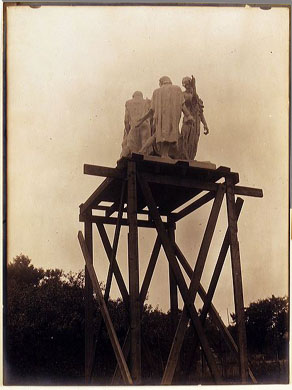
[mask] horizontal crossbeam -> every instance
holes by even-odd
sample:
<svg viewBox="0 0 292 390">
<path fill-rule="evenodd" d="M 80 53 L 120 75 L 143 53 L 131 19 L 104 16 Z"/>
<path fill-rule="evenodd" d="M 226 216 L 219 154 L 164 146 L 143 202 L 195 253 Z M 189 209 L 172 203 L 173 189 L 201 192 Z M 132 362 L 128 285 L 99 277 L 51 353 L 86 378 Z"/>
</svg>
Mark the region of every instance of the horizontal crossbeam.
<svg viewBox="0 0 292 390">
<path fill-rule="evenodd" d="M 118 220 L 116 217 L 93 216 L 88 216 L 81 214 L 80 213 L 79 220 L 80 222 L 84 222 L 85 220 L 94 223 L 103 224 L 116 225 Z M 138 227 L 151 228 L 155 228 L 155 224 L 153 222 L 145 220 L 138 220 L 137 223 Z M 129 224 L 128 219 L 122 217 L 121 221 L 121 225 L 124 226 L 129 226 Z M 166 226 L 167 224 L 165 221 L 164 225 Z"/>
<path fill-rule="evenodd" d="M 256 197 L 263 197 L 263 191 L 262 189 L 247 187 L 239 186 L 235 186 L 234 189 L 234 193 L 237 195 Z"/>
<path fill-rule="evenodd" d="M 123 170 L 115 168 L 111 168 L 100 166 L 92 165 L 88 164 L 84 164 L 84 174 L 97 176 L 113 178 L 118 179 L 124 179 L 125 177 L 125 173 Z"/>
<path fill-rule="evenodd" d="M 146 181 L 158 184 L 189 188 L 204 190 L 209 191 L 217 191 L 218 187 L 221 184 L 215 183 L 202 181 L 187 177 L 183 177 L 163 175 L 159 175 L 147 173 L 140 174 Z M 255 197 L 263 197 L 263 192 L 261 189 L 248 187 L 239 186 L 235 186 L 234 193 L 238 195 L 243 195 Z"/>
<path fill-rule="evenodd" d="M 192 188 L 196 189 L 212 191 L 216 191 L 218 187 L 218 184 L 210 182 L 206 182 L 186 177 L 173 176 L 165 175 L 160 175 L 145 173 L 141 173 L 141 177 L 148 182 L 166 185 L 171 185 L 181 187 Z"/>
</svg>

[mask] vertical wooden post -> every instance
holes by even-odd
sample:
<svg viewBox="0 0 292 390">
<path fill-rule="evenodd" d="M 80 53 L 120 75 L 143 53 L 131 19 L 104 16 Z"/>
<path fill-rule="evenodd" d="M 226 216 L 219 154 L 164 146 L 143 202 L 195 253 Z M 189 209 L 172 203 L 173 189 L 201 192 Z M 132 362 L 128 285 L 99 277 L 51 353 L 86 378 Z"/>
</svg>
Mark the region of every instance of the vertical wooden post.
<svg viewBox="0 0 292 390">
<path fill-rule="evenodd" d="M 91 367 L 93 358 L 94 348 L 93 325 L 93 288 L 91 280 L 86 265 L 85 267 L 85 381 L 87 385 L 90 381 L 91 371 Z M 92 230 L 92 224 L 89 218 L 84 224 L 85 240 L 91 259 L 93 259 L 93 253 Z"/>
<path fill-rule="evenodd" d="M 234 297 L 237 329 L 240 369 L 241 381 L 246 384 L 248 375 L 247 343 L 245 324 L 243 293 L 240 258 L 239 245 L 237 234 L 238 229 L 237 222 L 237 218 L 235 206 L 234 184 L 232 178 L 226 176 L 226 196 L 227 204 L 228 222 L 230 241 L 230 246 L 232 270 L 233 281 Z"/>
<path fill-rule="evenodd" d="M 127 211 L 129 224 L 128 245 L 129 287 L 130 311 L 130 337 L 131 341 L 130 358 L 131 375 L 135 384 L 141 384 L 141 334 L 140 311 L 139 288 L 139 270 L 138 247 L 137 207 L 137 194 L 136 171 L 136 166 L 135 162 L 129 161 L 128 164 L 128 170 L 127 174 L 128 180 L 128 198 Z"/>
<path fill-rule="evenodd" d="M 141 288 L 139 297 L 140 301 L 140 310 L 142 311 L 143 307 L 149 287 L 157 261 L 161 246 L 161 242 L 157 236 L 154 246 L 150 259 Z M 129 354 L 130 347 L 130 343 L 129 328 L 124 342 L 123 349 L 124 354 L 125 358 L 127 358 Z M 112 384 L 116 384 L 116 380 L 118 376 L 119 373 L 118 366 L 117 366 L 113 375 L 112 382 Z"/>
<path fill-rule="evenodd" d="M 170 299 L 170 304 L 171 326 L 171 334 L 172 338 L 174 338 L 178 324 L 178 290 L 176 281 L 175 276 L 171 268 L 170 263 L 169 265 L 169 277 Z M 174 251 L 175 249 L 175 223 L 171 223 L 168 218 L 168 233 L 170 241 L 173 245 Z M 176 368 L 179 369 L 180 365 L 180 359 L 178 355 L 177 360 L 177 364 Z"/>
<path fill-rule="evenodd" d="M 174 337 L 175 333 L 178 323 L 178 304 L 177 285 L 176 280 L 170 265 L 169 266 L 169 278 L 170 298 L 170 302 L 171 324 L 171 329 L 172 337 Z M 168 233 L 170 240 L 170 241 L 173 245 L 174 248 L 175 244 L 175 226 L 173 223 L 169 223 L 168 226 Z"/>
</svg>

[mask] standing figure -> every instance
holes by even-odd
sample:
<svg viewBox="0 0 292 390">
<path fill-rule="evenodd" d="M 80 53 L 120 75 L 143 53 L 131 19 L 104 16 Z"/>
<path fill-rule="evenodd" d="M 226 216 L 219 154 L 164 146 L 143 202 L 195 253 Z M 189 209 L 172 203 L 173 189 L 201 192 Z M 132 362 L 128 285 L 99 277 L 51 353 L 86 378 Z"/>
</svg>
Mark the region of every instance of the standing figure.
<svg viewBox="0 0 292 390">
<path fill-rule="evenodd" d="M 151 135 L 150 123 L 148 119 L 144 123 L 137 127 L 137 123 L 139 119 L 149 111 L 150 107 L 150 99 L 143 99 L 143 95 L 141 91 L 137 91 L 132 94 L 132 99 L 128 100 L 125 105 L 125 117 L 124 122 L 125 126 L 123 142 L 122 147 L 121 157 L 125 157 L 129 156 L 133 152 L 138 152 L 146 141 Z"/>
<path fill-rule="evenodd" d="M 141 153 L 145 153 L 146 150 L 156 142 L 157 152 L 163 157 L 169 157 L 170 150 L 176 148 L 178 144 L 179 132 L 179 124 L 181 116 L 181 112 L 183 111 L 188 120 L 192 120 L 190 113 L 186 108 L 182 91 L 179 86 L 173 85 L 169 77 L 164 76 L 159 79 L 159 89 L 154 90 L 151 102 L 151 107 L 149 111 L 138 123 L 139 126 L 148 118 L 153 117 L 154 134 L 149 138 L 140 151 Z"/>
<path fill-rule="evenodd" d="M 179 143 L 180 143 L 179 147 L 182 159 L 191 160 L 195 158 L 197 151 L 198 144 L 200 133 L 200 124 L 202 121 L 204 128 L 204 134 L 207 135 L 209 131 L 203 112 L 203 102 L 196 93 L 196 89 L 195 80 L 192 75 L 192 78 L 188 77 L 184 77 L 182 80 L 182 84 L 185 88 L 184 94 L 184 98 L 185 104 L 188 110 L 191 114 L 194 119 L 193 121 L 189 121 L 188 117 L 184 115 L 182 128 L 181 131 L 181 137 Z"/>
</svg>

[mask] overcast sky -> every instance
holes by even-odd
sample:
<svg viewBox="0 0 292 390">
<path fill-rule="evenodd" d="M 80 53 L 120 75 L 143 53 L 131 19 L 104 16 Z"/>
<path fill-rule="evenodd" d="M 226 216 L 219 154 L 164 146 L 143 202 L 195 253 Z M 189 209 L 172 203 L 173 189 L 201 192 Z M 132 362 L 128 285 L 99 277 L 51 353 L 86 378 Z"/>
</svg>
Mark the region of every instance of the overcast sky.
<svg viewBox="0 0 292 390">
<path fill-rule="evenodd" d="M 263 199 L 246 197 L 239 223 L 239 233 L 245 304 L 273 295 L 282 296 L 288 293 L 288 82 L 289 8 L 273 8 L 267 11 L 249 7 L 185 7 L 121 6 L 63 7 L 45 6 L 35 9 L 25 6 L 10 6 L 8 10 L 8 260 L 23 252 L 30 257 L 35 266 L 77 271 L 84 267 L 84 262 L 77 238 L 77 232 L 84 227 L 78 221 L 79 207 L 97 187 L 103 179 L 83 175 L 83 163 L 114 167 L 120 154 L 123 131 L 124 105 L 135 90 L 140 90 L 150 99 L 161 75 L 168 75 L 175 84 L 181 85 L 181 77 L 194 74 L 197 81 L 197 92 L 204 102 L 206 119 L 210 130 L 209 136 L 201 135 L 196 159 L 208 161 L 229 167 L 240 175 L 240 185 L 262 188 L 265 194 Z M 211 205 L 207 205 L 177 224 L 177 241 L 190 263 L 194 266 Z M 164 254 L 160 256 L 156 272 L 151 284 L 148 302 L 165 310 L 169 309 L 167 261 Z M 215 295 L 215 305 L 226 322 L 227 307 L 230 313 L 234 310 L 233 304 L 230 259 L 229 254 Z M 202 283 L 207 288 L 226 228 L 226 209 L 224 205 L 210 251 Z M 155 240 L 155 233 L 142 228 L 139 232 L 141 280 Z M 99 237 L 95 231 L 95 259 L 99 280 L 105 280 L 108 263 Z M 127 280 L 126 226 L 122 231 L 118 254 L 121 269 Z M 117 297 L 117 290 L 114 284 L 112 297 Z M 113 235 L 113 228 L 108 228 L 109 234 Z"/>
</svg>

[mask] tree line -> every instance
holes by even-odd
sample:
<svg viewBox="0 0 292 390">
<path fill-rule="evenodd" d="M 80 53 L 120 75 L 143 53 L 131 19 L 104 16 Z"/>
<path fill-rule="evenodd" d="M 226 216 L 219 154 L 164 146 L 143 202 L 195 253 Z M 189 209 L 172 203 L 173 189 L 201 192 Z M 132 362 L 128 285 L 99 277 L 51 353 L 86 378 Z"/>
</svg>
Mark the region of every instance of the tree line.
<svg viewBox="0 0 292 390">
<path fill-rule="evenodd" d="M 84 272 L 74 273 L 66 273 L 59 269 L 44 269 L 34 267 L 29 258 L 21 253 L 8 263 L 6 271 L 4 318 L 4 380 L 6 385 L 61 385 L 84 384 Z M 254 362 L 256 373 L 261 381 L 287 382 L 288 371 L 280 372 L 277 365 L 268 362 L 286 361 L 288 357 L 288 297 L 272 297 L 252 303 L 245 309 L 249 359 Z M 142 364 L 143 382 L 149 384 L 158 384 L 166 364 L 172 341 L 170 312 L 165 313 L 158 308 L 145 303 L 142 314 L 143 354 Z M 189 384 L 208 381 L 208 371 L 200 348 L 194 349 L 194 331 L 191 325 L 187 331 L 173 383 Z M 109 384 L 115 369 L 116 360 L 104 325 L 100 332 L 96 348 L 94 369 L 92 377 L 92 384 Z M 215 356 L 222 368 L 222 374 L 227 378 L 232 374 L 228 370 L 235 361 L 223 340 L 219 331 L 208 318 L 204 327 Z M 128 327 L 127 317 L 122 299 L 110 300 L 108 306 L 116 332 L 121 344 L 125 338 Z M 101 316 L 97 303 L 94 308 L 94 329 L 98 328 Z M 228 330 L 236 337 L 235 315 L 231 314 L 232 322 Z"/>
</svg>

